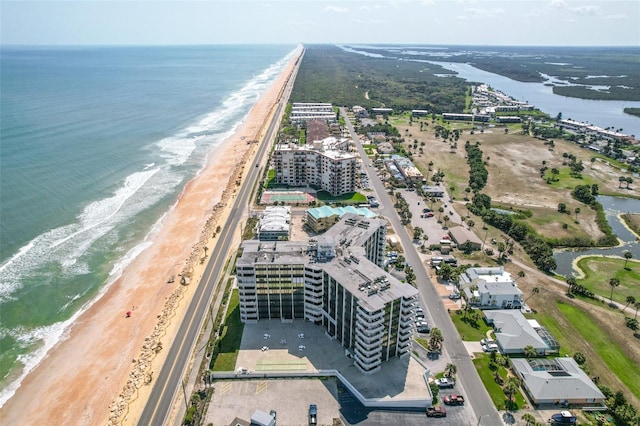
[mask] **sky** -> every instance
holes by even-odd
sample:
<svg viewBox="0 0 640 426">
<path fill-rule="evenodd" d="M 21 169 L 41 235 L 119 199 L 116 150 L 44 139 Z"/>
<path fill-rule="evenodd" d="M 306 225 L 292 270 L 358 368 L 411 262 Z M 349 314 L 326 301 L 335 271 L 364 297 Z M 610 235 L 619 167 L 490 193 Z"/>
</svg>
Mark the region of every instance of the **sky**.
<svg viewBox="0 0 640 426">
<path fill-rule="evenodd" d="M 329 43 L 334 44 L 365 43 L 414 44 L 611 46 L 640 46 L 640 0 L 501 0 L 334 0 L 222 0 L 178 1 L 108 0 L 56 1 L 0 0 L 0 43 L 28 45 L 137 45 L 266 44 Z"/>
</svg>

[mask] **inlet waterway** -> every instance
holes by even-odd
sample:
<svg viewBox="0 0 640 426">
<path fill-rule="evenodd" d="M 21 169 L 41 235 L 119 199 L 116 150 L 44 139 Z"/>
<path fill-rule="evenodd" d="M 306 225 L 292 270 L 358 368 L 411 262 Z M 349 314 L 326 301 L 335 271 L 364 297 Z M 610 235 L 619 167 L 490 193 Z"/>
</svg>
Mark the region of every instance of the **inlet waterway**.
<svg viewBox="0 0 640 426">
<path fill-rule="evenodd" d="M 623 132 L 640 138 L 640 118 L 624 113 L 624 108 L 640 108 L 640 101 L 616 101 L 573 98 L 554 94 L 552 87 L 547 86 L 543 83 L 521 82 L 496 74 L 476 68 L 469 64 L 434 61 L 420 61 L 439 65 L 448 70 L 456 72 L 457 76 L 471 82 L 477 82 L 484 83 L 518 100 L 526 101 L 542 111 L 554 117 L 560 112 L 564 118 L 587 122 L 603 128 L 611 126 L 617 129 L 623 128 Z"/>
<path fill-rule="evenodd" d="M 573 261 L 577 258 L 583 256 L 618 256 L 623 257 L 624 252 L 628 251 L 632 253 L 634 259 L 640 258 L 640 242 L 636 239 L 636 235 L 627 228 L 621 220 L 619 215 L 627 213 L 640 213 L 640 200 L 628 198 L 605 196 L 598 196 L 597 199 L 603 205 L 608 222 L 614 233 L 622 243 L 618 246 L 609 248 L 596 248 L 584 250 L 569 250 L 557 251 L 554 255 L 557 265 L 555 272 L 568 277 L 574 275 L 578 272 L 573 267 Z"/>
</svg>

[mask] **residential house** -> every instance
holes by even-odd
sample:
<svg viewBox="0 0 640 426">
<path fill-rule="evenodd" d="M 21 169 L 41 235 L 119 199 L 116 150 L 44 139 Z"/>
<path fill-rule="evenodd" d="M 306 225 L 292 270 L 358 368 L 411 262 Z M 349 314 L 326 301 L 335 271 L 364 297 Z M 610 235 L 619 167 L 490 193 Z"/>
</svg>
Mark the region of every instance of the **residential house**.
<svg viewBox="0 0 640 426">
<path fill-rule="evenodd" d="M 523 358 L 512 358 L 511 362 L 516 373 L 522 381 L 522 387 L 534 405 L 548 404 L 563 405 L 577 405 L 584 408 L 589 407 L 604 407 L 605 396 L 574 360 L 570 357 L 561 357 L 559 358 L 548 358 L 527 360 Z"/>
<path fill-rule="evenodd" d="M 481 267 L 477 268 L 468 268 L 460 277 L 458 285 L 464 296 L 469 303 L 482 309 L 519 309 L 522 304 L 522 292 L 517 286 L 510 273 L 506 272 L 503 267 Z"/>
<path fill-rule="evenodd" d="M 487 310 L 483 311 L 486 322 L 494 327 L 495 332 L 496 342 L 502 354 L 523 354 L 525 347 L 530 346 L 534 348 L 539 355 L 546 355 L 552 353 L 558 353 L 559 349 L 559 345 L 557 341 L 545 328 L 540 326 L 535 320 L 527 320 L 519 310 L 512 309 L 508 310 Z"/>
</svg>

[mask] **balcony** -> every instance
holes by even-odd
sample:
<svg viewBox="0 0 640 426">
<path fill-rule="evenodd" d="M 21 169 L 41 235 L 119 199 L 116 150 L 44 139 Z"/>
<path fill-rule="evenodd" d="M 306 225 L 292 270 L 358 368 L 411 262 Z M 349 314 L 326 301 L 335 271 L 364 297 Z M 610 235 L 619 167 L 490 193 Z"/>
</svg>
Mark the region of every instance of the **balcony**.
<svg viewBox="0 0 640 426">
<path fill-rule="evenodd" d="M 360 332 L 367 336 L 372 337 L 370 336 L 380 335 L 384 330 L 384 324 L 382 323 L 378 324 L 380 325 L 373 326 L 359 322 L 357 322 L 356 325 L 356 329 Z"/>
<path fill-rule="evenodd" d="M 381 360 L 382 356 L 382 349 L 379 345 L 377 348 L 368 348 L 364 347 L 358 342 L 356 342 L 355 349 L 356 356 L 363 360 L 364 362 L 369 363 Z"/>
<path fill-rule="evenodd" d="M 380 317 L 376 319 L 372 319 L 368 317 L 364 317 L 358 314 L 356 316 L 356 322 L 357 324 L 361 324 L 364 328 L 371 329 L 375 328 L 384 324 L 384 317 L 380 316 Z"/>
</svg>

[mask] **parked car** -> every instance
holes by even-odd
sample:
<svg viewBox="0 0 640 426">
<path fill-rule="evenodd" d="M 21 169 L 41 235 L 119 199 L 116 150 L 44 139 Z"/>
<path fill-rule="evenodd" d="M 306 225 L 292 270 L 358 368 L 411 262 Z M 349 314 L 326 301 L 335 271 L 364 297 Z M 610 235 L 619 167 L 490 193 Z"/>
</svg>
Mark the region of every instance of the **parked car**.
<svg viewBox="0 0 640 426">
<path fill-rule="evenodd" d="M 494 343 L 488 343 L 490 344 L 482 345 L 483 352 L 497 352 L 499 349 L 498 345 Z"/>
<path fill-rule="evenodd" d="M 317 423 L 317 405 L 315 404 L 310 404 L 309 407 L 309 424 L 312 425 L 316 425 Z"/>
<path fill-rule="evenodd" d="M 561 413 L 557 413 L 552 415 L 551 418 L 551 423 L 556 424 L 576 424 L 577 420 L 577 417 L 572 414 L 571 412 L 567 411 L 562 411 Z"/>
<path fill-rule="evenodd" d="M 434 407 L 428 407 L 426 410 L 426 415 L 429 417 L 446 417 L 446 410 L 444 407 L 440 406 L 436 406 Z"/>
<path fill-rule="evenodd" d="M 485 338 L 480 341 L 481 345 L 493 344 L 497 343 L 494 340 Z"/>
<path fill-rule="evenodd" d="M 435 215 L 431 212 L 426 213 L 424 216 L 426 217 L 424 218 L 429 218 L 434 216 Z"/>
<path fill-rule="evenodd" d="M 428 208 L 423 208 L 422 212 L 424 213 L 428 213 L 433 211 L 432 210 Z"/>
<path fill-rule="evenodd" d="M 443 402 L 447 405 L 464 405 L 464 397 L 460 395 L 454 394 L 450 395 L 445 395 L 443 399 Z"/>
<path fill-rule="evenodd" d="M 419 333 L 423 333 L 426 334 L 430 333 L 431 328 L 427 325 L 419 325 L 421 326 L 417 326 L 416 329 Z"/>
<path fill-rule="evenodd" d="M 438 379 L 435 380 L 435 384 L 440 388 L 453 388 L 455 385 L 455 380 L 451 378 L 445 377 Z"/>
<path fill-rule="evenodd" d="M 454 292 L 449 295 L 449 299 L 453 300 L 457 300 L 460 299 L 460 294 L 456 292 Z"/>
</svg>

